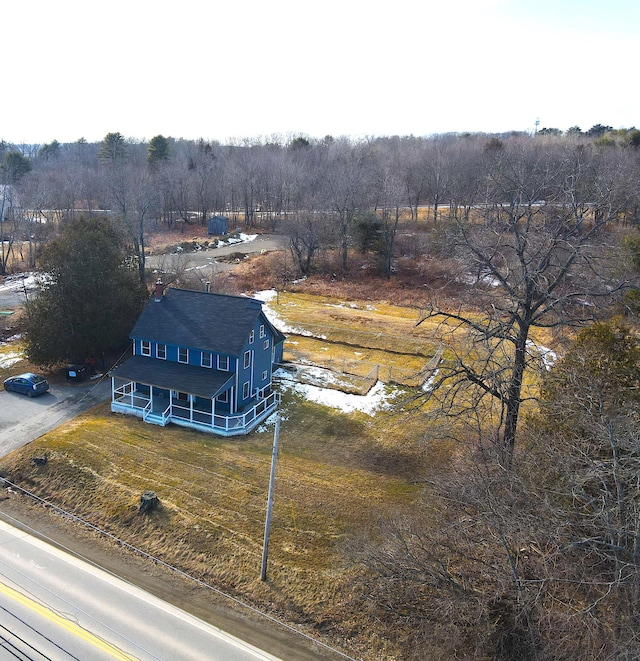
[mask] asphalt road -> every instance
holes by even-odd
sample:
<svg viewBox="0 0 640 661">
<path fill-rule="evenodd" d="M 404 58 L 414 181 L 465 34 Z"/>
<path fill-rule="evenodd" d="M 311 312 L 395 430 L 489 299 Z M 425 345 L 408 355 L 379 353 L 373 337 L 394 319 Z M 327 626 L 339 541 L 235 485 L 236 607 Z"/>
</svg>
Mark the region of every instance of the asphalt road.
<svg viewBox="0 0 640 661">
<path fill-rule="evenodd" d="M 183 661 L 207 659 L 213 661 L 278 661 L 273 657 L 112 575 L 40 540 L 0 520 L 0 648 L 16 658 L 77 659 L 139 661 Z"/>
</svg>

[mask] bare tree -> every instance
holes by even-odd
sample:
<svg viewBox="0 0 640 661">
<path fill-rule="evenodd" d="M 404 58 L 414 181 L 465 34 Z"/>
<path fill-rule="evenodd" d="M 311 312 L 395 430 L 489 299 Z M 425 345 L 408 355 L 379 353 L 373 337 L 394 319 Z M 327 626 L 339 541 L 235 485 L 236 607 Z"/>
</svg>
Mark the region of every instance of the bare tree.
<svg viewBox="0 0 640 661">
<path fill-rule="evenodd" d="M 370 165 L 370 151 L 366 145 L 352 145 L 344 141 L 332 144 L 324 175 L 324 192 L 328 209 L 332 210 L 335 214 L 342 270 L 346 271 L 348 267 L 348 255 L 350 235 L 352 224 L 358 210 L 368 206 L 367 187 L 367 176 Z"/>
<path fill-rule="evenodd" d="M 133 247 L 133 252 L 137 265 L 140 282 L 146 285 L 146 235 L 150 218 L 157 215 L 159 206 L 157 191 L 152 173 L 146 168 L 140 168 L 125 160 L 117 159 L 108 163 L 107 171 L 108 191 L 111 209 L 117 213 Z"/>
<path fill-rule="evenodd" d="M 331 220 L 322 215 L 302 212 L 294 217 L 288 219 L 283 223 L 282 228 L 289 238 L 289 247 L 293 260 L 301 275 L 308 275 L 312 269 L 319 252 L 327 247 L 330 241 L 331 227 Z"/>
<path fill-rule="evenodd" d="M 615 294 L 627 285 L 625 274 L 615 273 L 614 246 L 609 244 L 606 228 L 628 208 L 628 197 L 637 195 L 637 181 L 631 188 L 619 179 L 620 162 L 600 153 L 583 150 L 560 150 L 551 156 L 517 145 L 512 149 L 491 150 L 485 160 L 488 195 L 485 202 L 474 210 L 477 215 L 469 223 L 454 219 L 453 247 L 462 265 L 457 279 L 468 282 L 478 310 L 473 314 L 440 306 L 435 302 L 420 320 L 440 319 L 442 340 L 454 331 L 465 331 L 469 342 L 450 343 L 451 354 L 433 385 L 432 396 L 442 396 L 442 410 L 460 416 L 456 403 L 461 395 L 467 407 L 488 406 L 486 399 L 496 404 L 496 440 L 503 449 L 506 465 L 511 462 L 515 445 L 521 404 L 526 397 L 525 374 L 529 368 L 542 365 L 539 348 L 532 344 L 532 331 L 537 328 L 549 329 L 585 323 L 598 314 L 598 302 L 610 302 Z"/>
<path fill-rule="evenodd" d="M 21 216 L 18 191 L 14 185 L 0 185 L 0 275 L 4 275 L 8 273 L 9 265 L 14 248 L 14 244 L 19 238 Z"/>
</svg>

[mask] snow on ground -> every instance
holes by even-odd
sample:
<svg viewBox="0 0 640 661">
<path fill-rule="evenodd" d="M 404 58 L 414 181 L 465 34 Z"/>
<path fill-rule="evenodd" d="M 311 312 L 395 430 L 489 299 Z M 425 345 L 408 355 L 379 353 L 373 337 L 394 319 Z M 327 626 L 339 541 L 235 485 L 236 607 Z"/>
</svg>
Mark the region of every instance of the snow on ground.
<svg viewBox="0 0 640 661">
<path fill-rule="evenodd" d="M 16 351 L 10 346 L 21 338 L 20 334 L 17 334 L 10 337 L 4 342 L 0 342 L 0 369 L 8 368 L 24 359 L 24 354 L 20 351 Z"/>
<path fill-rule="evenodd" d="M 315 337 L 319 339 L 326 339 L 325 335 L 317 335 L 303 328 L 290 326 L 275 312 L 271 306 L 266 306 L 263 310 L 270 323 L 282 333 L 291 333 L 302 336 Z M 254 297 L 266 303 L 272 301 L 277 295 L 276 290 L 265 290 L 256 293 Z"/>
<path fill-rule="evenodd" d="M 432 374 L 425 382 L 422 386 L 422 390 L 425 392 L 429 392 L 431 391 L 440 370 L 436 369 Z"/>
<path fill-rule="evenodd" d="M 279 380 L 282 387 L 301 394 L 308 400 L 348 413 L 355 411 L 359 411 L 372 416 L 376 411 L 390 407 L 393 400 L 400 391 L 396 389 L 386 387 L 384 383 L 379 382 L 365 395 L 349 394 L 334 388 L 308 384 L 298 382 L 293 374 L 283 369 L 279 369 L 274 374 Z M 327 337 L 315 335 L 305 329 L 290 327 L 268 304 L 263 309 L 270 322 L 279 330 L 284 333 L 292 333 L 325 339 Z M 328 385 L 331 380 L 331 373 L 327 370 L 311 366 L 297 366 L 297 369 L 303 369 L 308 377 L 313 377 L 315 369 L 319 381 L 325 381 Z M 273 300 L 277 295 L 276 290 L 266 290 L 255 293 L 255 298 L 267 303 Z M 269 424 L 275 422 L 275 416 L 271 416 L 264 424 Z"/>
<path fill-rule="evenodd" d="M 345 413 L 359 411 L 368 415 L 373 415 L 376 411 L 388 408 L 392 405 L 392 401 L 400 391 L 393 388 L 387 388 L 384 383 L 378 381 L 370 391 L 365 395 L 350 394 L 330 388 L 325 388 L 320 386 L 300 383 L 295 380 L 290 373 L 280 368 L 274 373 L 283 387 L 300 394 L 310 401 L 337 409 Z"/>
<path fill-rule="evenodd" d="M 23 359 L 23 353 L 15 351 L 1 352 L 0 350 L 0 369 L 8 368 L 15 364 L 19 362 Z"/>
<path fill-rule="evenodd" d="M 556 363 L 557 359 L 557 354 L 551 349 L 542 345 L 537 344 L 530 340 L 526 342 L 529 350 L 538 354 L 544 365 L 547 370 L 550 370 L 552 366 Z"/>
<path fill-rule="evenodd" d="M 258 235 L 256 234 L 251 235 L 243 233 L 239 233 L 238 235 L 233 235 L 226 239 L 219 239 L 216 244 L 211 243 L 206 247 L 197 241 L 196 251 L 199 251 L 207 249 L 212 250 L 223 247 L 251 242 L 256 239 Z M 184 248 L 181 246 L 177 246 L 173 254 L 179 254 L 184 252 Z"/>
<path fill-rule="evenodd" d="M 324 303 L 325 307 L 330 307 L 348 309 L 364 309 L 370 311 L 376 311 L 377 309 L 374 305 L 368 304 L 363 307 L 355 303 L 352 302 L 348 303 L 340 303 L 336 304 L 328 303 Z"/>
<path fill-rule="evenodd" d="M 242 243 L 247 243 L 252 241 L 256 239 L 258 235 L 256 234 L 251 235 L 240 233 L 236 236 L 233 236 L 227 239 L 223 240 L 219 240 L 216 247 L 220 247 Z"/>
<path fill-rule="evenodd" d="M 4 283 L 0 284 L 0 293 L 5 292 L 15 292 L 27 290 L 35 290 L 38 286 L 35 273 L 27 272 L 12 276 L 7 276 Z"/>
</svg>

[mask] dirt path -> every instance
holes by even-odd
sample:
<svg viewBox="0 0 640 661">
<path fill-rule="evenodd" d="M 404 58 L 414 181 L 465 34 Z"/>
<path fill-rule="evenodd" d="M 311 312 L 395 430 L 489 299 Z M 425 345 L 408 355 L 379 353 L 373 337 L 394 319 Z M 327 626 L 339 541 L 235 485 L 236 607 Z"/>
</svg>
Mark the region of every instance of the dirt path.
<svg viewBox="0 0 640 661">
<path fill-rule="evenodd" d="M 162 265 L 178 257 L 186 263 L 191 268 L 198 268 L 210 265 L 215 265 L 217 270 L 225 270 L 232 269 L 235 265 L 231 262 L 218 262 L 216 258 L 225 257 L 238 253 L 251 254 L 281 250 L 286 246 L 287 237 L 279 235 L 265 235 L 259 235 L 249 241 L 227 245 L 216 248 L 173 255 L 152 255 L 146 258 L 146 265 L 151 268 L 158 268 Z"/>
</svg>

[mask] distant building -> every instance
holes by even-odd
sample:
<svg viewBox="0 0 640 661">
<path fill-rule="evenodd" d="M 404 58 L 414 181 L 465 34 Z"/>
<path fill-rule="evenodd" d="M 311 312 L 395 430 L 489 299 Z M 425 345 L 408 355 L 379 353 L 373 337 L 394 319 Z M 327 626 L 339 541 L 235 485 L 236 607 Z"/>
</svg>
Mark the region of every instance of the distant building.
<svg viewBox="0 0 640 661">
<path fill-rule="evenodd" d="M 228 234 L 229 230 L 229 218 L 221 215 L 217 215 L 212 217 L 208 221 L 208 235 L 213 235 L 220 236 Z"/>
</svg>

